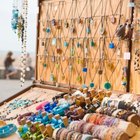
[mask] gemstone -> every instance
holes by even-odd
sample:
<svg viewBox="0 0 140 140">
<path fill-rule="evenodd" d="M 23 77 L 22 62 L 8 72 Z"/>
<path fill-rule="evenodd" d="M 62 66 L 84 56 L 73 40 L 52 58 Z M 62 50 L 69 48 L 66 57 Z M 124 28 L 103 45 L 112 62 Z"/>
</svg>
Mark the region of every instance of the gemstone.
<svg viewBox="0 0 140 140">
<path fill-rule="evenodd" d="M 71 48 L 70 52 L 71 56 L 74 56 L 75 52 L 74 48 Z"/>
<path fill-rule="evenodd" d="M 111 49 L 114 49 L 115 47 L 114 43 L 111 42 L 109 45 L 110 50 Z"/>
<path fill-rule="evenodd" d="M 104 88 L 107 90 L 111 89 L 111 84 L 108 82 L 107 81 L 104 85 Z"/>
<path fill-rule="evenodd" d="M 92 88 L 94 87 L 94 83 L 92 81 L 90 84 L 91 89 Z"/>
<path fill-rule="evenodd" d="M 69 27 L 69 23 L 68 22 L 64 22 L 64 27 L 67 28 Z"/>
<path fill-rule="evenodd" d="M 79 41 L 77 44 L 78 49 L 80 46 L 81 48 L 81 45 Z"/>
<path fill-rule="evenodd" d="M 52 26 L 55 26 L 56 24 L 56 20 L 54 18 L 52 21 Z"/>
<path fill-rule="evenodd" d="M 47 67 L 47 64 L 45 63 L 42 65 L 45 67 Z"/>
<path fill-rule="evenodd" d="M 65 41 L 64 43 L 64 47 L 68 47 L 68 42 Z"/>
<path fill-rule="evenodd" d="M 18 9 L 14 9 L 12 12 L 13 14 L 13 18 L 18 18 L 19 10 Z"/>
<path fill-rule="evenodd" d="M 54 75 L 52 73 L 50 76 L 50 81 L 54 81 Z"/>
<path fill-rule="evenodd" d="M 88 87 L 84 84 L 82 86 L 83 89 Z"/>
<path fill-rule="evenodd" d="M 94 23 L 92 16 L 89 20 L 89 23 L 92 24 L 93 24 L 93 21 Z"/>
<path fill-rule="evenodd" d="M 54 37 L 52 40 L 52 45 L 55 46 L 57 41 L 56 37 L 55 39 Z"/>
<path fill-rule="evenodd" d="M 112 24 L 116 23 L 116 18 L 113 16 L 111 16 L 110 20 Z"/>
<path fill-rule="evenodd" d="M 100 34 L 103 35 L 105 33 L 105 29 L 102 27 L 100 30 Z"/>
<path fill-rule="evenodd" d="M 123 86 L 126 86 L 127 84 L 126 80 L 125 82 L 124 80 L 122 83 Z"/>
<path fill-rule="evenodd" d="M 103 71 L 104 70 L 98 70 L 98 74 L 101 75 L 102 75 Z"/>
<path fill-rule="evenodd" d="M 78 82 L 82 82 L 82 77 L 80 76 L 78 76 L 77 79 Z"/>
<path fill-rule="evenodd" d="M 47 33 L 50 33 L 51 31 L 50 27 L 47 27 L 46 30 Z"/>
<path fill-rule="evenodd" d="M 57 47 L 57 52 L 58 54 L 62 54 L 62 49 L 58 48 Z"/>
<path fill-rule="evenodd" d="M 87 68 L 83 68 L 82 70 L 83 72 L 87 72 Z"/>
<path fill-rule="evenodd" d="M 90 27 L 87 27 L 86 31 L 89 35 L 91 32 Z"/>
<path fill-rule="evenodd" d="M 95 46 L 95 42 L 93 40 L 90 42 L 90 46 L 93 47 Z"/>
</svg>

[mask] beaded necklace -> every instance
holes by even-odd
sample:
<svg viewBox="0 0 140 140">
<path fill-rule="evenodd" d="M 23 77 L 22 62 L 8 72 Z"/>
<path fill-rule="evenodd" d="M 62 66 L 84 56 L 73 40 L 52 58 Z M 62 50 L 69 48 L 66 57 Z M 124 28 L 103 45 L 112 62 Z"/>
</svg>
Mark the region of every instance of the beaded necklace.
<svg viewBox="0 0 140 140">
<path fill-rule="evenodd" d="M 25 81 L 25 77 L 26 67 L 26 58 L 27 54 L 26 50 L 27 44 L 27 22 L 28 8 L 28 0 L 24 0 L 23 3 L 23 9 L 22 13 L 24 21 L 24 25 L 23 38 L 22 45 L 22 49 L 21 54 L 22 52 L 21 57 L 21 68 L 22 66 L 21 71 L 21 75 L 20 82 L 21 80 L 21 85 L 22 87 Z"/>
<path fill-rule="evenodd" d="M 12 29 L 13 29 L 15 33 L 17 33 L 19 40 L 21 40 L 22 45 L 21 50 L 21 76 L 20 80 L 21 82 L 21 86 L 23 86 L 24 81 L 25 83 L 25 79 L 26 63 L 26 54 L 27 38 L 27 23 L 28 7 L 28 0 L 23 0 L 21 3 L 22 7 L 20 10 L 18 6 L 19 6 L 19 2 L 18 0 L 14 0 L 13 4 L 12 19 L 11 26 L 12 24 Z"/>
</svg>

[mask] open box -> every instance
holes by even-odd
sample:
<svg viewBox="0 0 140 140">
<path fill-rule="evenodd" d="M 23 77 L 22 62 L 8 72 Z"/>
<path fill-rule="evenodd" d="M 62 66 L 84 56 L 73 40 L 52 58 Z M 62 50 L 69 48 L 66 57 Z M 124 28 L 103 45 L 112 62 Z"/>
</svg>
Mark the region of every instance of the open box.
<svg viewBox="0 0 140 140">
<path fill-rule="evenodd" d="M 139 81 L 139 75 L 134 81 L 135 75 L 138 75 L 130 65 L 128 60 L 124 60 L 123 56 L 124 52 L 129 52 L 133 45 L 131 41 L 132 37 L 127 40 L 120 40 L 114 35 L 117 28 L 119 24 L 124 24 L 128 18 L 130 19 L 130 23 L 133 22 L 133 15 L 132 17 L 134 11 L 133 7 L 127 7 L 129 0 L 125 0 L 122 2 L 119 0 L 114 1 L 111 5 L 107 2 L 105 0 L 101 1 L 93 0 L 74 0 L 39 0 L 38 3 L 39 10 L 37 23 L 37 40 L 36 55 L 35 80 L 33 83 L 33 85 L 25 89 L 4 101 L 0 105 L 0 111 L 6 109 L 5 106 L 16 99 L 46 100 L 49 101 L 56 95 L 60 92 L 66 92 L 70 93 L 76 90 L 76 88 L 83 86 L 83 87 L 88 86 L 95 87 L 98 89 L 104 88 L 105 84 L 110 83 L 113 90 L 124 91 L 132 90 L 138 92 L 139 90 L 139 86 L 137 81 Z M 19 108 L 13 111 L 6 117 L 16 116 L 14 115 L 20 114 L 31 111 L 35 112 L 35 107 L 39 104 L 37 103 L 31 106 L 24 109 Z M 133 86 L 129 87 L 121 85 L 123 74 L 122 68 L 126 67 L 130 70 L 127 75 L 131 72 L 132 74 L 131 78 L 126 77 L 128 81 L 127 82 Z M 6 139 L 18 140 L 17 136 L 11 136 L 11 138 Z M 18 123 L 14 119 L 6 122 L 13 122 L 16 124 Z M 115 48 L 111 48 L 110 43 L 112 42 L 115 46 Z M 132 138 L 132 140 L 139 140 L 136 138 Z M 134 53 L 132 51 L 132 59 Z M 133 58 L 131 62 L 133 64 Z"/>
</svg>

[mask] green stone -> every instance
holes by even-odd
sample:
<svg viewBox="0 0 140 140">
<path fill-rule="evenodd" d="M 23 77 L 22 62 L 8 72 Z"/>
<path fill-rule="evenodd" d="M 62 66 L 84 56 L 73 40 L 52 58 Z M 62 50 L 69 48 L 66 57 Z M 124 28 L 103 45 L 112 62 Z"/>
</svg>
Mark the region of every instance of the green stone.
<svg viewBox="0 0 140 140">
<path fill-rule="evenodd" d="M 43 64 L 44 67 L 48 67 L 47 66 L 46 62 L 45 64 Z"/>
<path fill-rule="evenodd" d="M 92 81 L 90 84 L 91 89 L 92 88 L 94 87 L 94 83 Z"/>
<path fill-rule="evenodd" d="M 93 40 L 90 42 L 90 46 L 93 47 L 95 46 L 95 42 Z"/>
</svg>

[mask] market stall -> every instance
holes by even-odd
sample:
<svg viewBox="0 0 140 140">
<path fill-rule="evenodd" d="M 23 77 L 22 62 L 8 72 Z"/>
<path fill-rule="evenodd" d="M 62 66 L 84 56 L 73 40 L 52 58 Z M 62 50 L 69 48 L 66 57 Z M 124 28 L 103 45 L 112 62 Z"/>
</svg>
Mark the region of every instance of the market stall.
<svg viewBox="0 0 140 140">
<path fill-rule="evenodd" d="M 0 110 L 0 138 L 8 140 L 12 139 L 17 140 L 21 139 L 28 140 L 50 140 L 54 139 L 59 140 L 107 140 L 140 140 L 140 119 L 139 81 L 139 33 L 139 1 L 121 0 L 112 1 L 110 0 L 54 0 L 38 0 L 39 11 L 38 15 L 37 36 L 36 59 L 36 78 L 33 85 L 1 103 Z M 25 31 L 21 37 L 23 44 L 23 61 L 26 51 L 26 28 L 24 28 Z M 27 3 L 24 3 L 25 16 L 27 15 Z M 24 82 L 24 67 L 21 76 L 21 82 Z M 17 19 L 17 10 L 12 16 Z M 24 23 L 24 27 L 28 26 Z"/>
</svg>

